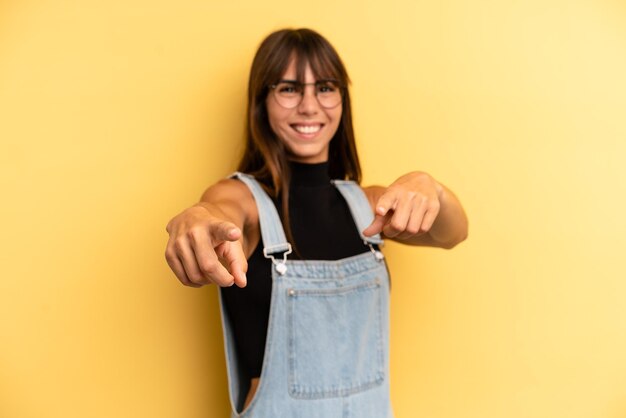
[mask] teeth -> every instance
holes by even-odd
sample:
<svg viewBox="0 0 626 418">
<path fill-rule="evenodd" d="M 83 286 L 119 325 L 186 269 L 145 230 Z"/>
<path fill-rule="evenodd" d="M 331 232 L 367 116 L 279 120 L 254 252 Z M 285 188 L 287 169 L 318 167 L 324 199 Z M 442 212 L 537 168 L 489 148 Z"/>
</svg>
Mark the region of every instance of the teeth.
<svg viewBox="0 0 626 418">
<path fill-rule="evenodd" d="M 321 127 L 320 125 L 307 126 L 299 125 L 295 125 L 294 128 L 297 131 L 301 133 L 308 134 L 315 133 L 319 131 Z"/>
</svg>

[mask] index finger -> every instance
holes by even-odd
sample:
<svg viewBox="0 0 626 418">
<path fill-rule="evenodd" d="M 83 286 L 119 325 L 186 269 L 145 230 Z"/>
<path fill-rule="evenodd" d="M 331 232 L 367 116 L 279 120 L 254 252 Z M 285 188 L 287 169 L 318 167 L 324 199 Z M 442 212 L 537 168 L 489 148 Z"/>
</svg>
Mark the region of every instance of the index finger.
<svg viewBox="0 0 626 418">
<path fill-rule="evenodd" d="M 203 278 L 220 286 L 231 286 L 234 282 L 234 278 L 220 262 L 215 249 L 221 245 L 213 242 L 211 236 L 207 236 L 203 234 L 197 235 L 192 234 L 189 241 L 193 253 L 192 258 L 187 264 L 193 267 L 197 268 L 198 272 Z"/>
<path fill-rule="evenodd" d="M 362 231 L 365 236 L 372 236 L 381 233 L 385 224 L 388 222 L 393 213 L 394 212 L 388 212 L 383 216 L 376 214 L 374 219 L 370 225 L 366 229 Z"/>
<path fill-rule="evenodd" d="M 229 271 L 232 275 L 234 279 L 234 283 L 241 288 L 246 286 L 247 282 L 246 274 L 248 266 L 247 260 L 240 241 L 234 242 L 226 242 L 216 247 L 216 252 L 220 259 L 224 260 Z"/>
</svg>

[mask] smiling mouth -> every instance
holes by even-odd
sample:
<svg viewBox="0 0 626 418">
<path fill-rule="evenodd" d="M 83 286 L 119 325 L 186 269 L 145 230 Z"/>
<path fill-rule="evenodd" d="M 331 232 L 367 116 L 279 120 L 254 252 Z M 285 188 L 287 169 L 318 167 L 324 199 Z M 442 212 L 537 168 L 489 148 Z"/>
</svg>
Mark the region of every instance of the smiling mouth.
<svg viewBox="0 0 626 418">
<path fill-rule="evenodd" d="M 323 125 L 322 124 L 310 125 L 300 125 L 295 124 L 290 126 L 299 133 L 304 134 L 313 134 L 319 132 Z"/>
</svg>

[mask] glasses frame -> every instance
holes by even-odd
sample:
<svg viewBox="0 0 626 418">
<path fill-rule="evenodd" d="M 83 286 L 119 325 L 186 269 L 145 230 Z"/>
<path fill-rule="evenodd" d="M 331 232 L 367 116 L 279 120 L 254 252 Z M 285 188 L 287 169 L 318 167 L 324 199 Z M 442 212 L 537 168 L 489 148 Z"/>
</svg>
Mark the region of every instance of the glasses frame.
<svg viewBox="0 0 626 418">
<path fill-rule="evenodd" d="M 306 87 L 310 85 L 313 86 L 317 86 L 320 84 L 331 82 L 337 85 L 341 99 L 336 105 L 332 106 L 324 106 L 321 102 L 319 98 L 317 88 L 315 91 L 315 97 L 320 106 L 325 109 L 331 109 L 335 108 L 343 102 L 345 86 L 344 86 L 336 80 L 332 79 L 323 79 L 315 82 L 309 83 L 301 83 L 295 80 L 280 80 L 276 83 L 269 86 L 275 101 L 280 106 L 287 109 L 293 109 L 297 107 L 301 104 L 304 97 Z M 277 96 L 276 89 L 281 83 L 293 84 L 295 86 L 301 86 L 302 90 L 299 101 L 293 106 L 289 107 L 281 104 Z"/>
</svg>

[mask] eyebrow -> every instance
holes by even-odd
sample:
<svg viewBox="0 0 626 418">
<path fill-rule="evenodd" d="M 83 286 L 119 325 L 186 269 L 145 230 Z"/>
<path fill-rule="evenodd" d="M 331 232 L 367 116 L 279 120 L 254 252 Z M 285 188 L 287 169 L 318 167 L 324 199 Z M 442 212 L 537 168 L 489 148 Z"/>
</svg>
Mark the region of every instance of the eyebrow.
<svg viewBox="0 0 626 418">
<path fill-rule="evenodd" d="M 301 83 L 297 80 L 285 79 L 281 79 L 277 82 L 280 83 L 285 83 L 300 84 L 304 84 L 302 83 Z M 321 80 L 316 80 L 315 84 L 319 83 L 330 82 L 339 83 L 339 81 L 334 79 L 319 79 Z"/>
</svg>

